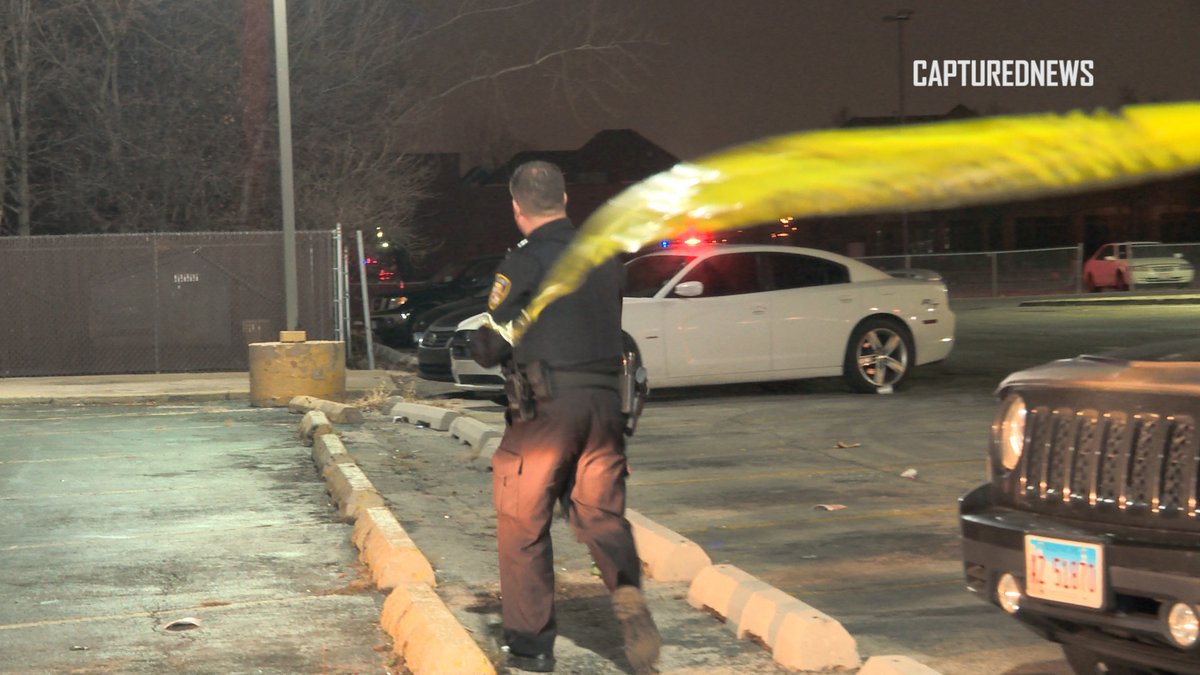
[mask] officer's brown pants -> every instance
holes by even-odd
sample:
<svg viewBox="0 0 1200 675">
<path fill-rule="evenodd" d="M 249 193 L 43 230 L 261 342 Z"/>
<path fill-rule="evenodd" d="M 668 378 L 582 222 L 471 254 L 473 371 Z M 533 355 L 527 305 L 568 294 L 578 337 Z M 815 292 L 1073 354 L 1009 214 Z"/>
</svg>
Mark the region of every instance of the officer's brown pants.
<svg viewBox="0 0 1200 675">
<path fill-rule="evenodd" d="M 549 531 L 555 502 L 568 493 L 567 516 L 577 538 L 587 546 L 610 592 L 619 585 L 640 586 L 641 568 L 628 521 L 624 518 L 626 465 L 623 424 L 617 392 L 598 388 L 576 388 L 559 390 L 551 401 L 538 400 L 535 420 L 510 424 L 493 458 L 493 498 L 497 513 L 497 532 L 505 641 L 514 652 L 525 654 L 552 652 L 555 634 L 553 550 Z"/>
</svg>

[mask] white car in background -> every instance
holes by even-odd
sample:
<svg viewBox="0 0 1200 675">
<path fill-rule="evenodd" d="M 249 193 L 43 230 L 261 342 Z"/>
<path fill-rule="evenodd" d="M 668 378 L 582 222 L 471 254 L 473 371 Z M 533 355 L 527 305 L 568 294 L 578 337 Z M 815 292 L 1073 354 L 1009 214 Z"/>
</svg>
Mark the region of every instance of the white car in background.
<svg viewBox="0 0 1200 675">
<path fill-rule="evenodd" d="M 955 320 L 944 283 L 938 278 L 898 278 L 850 258 L 819 250 L 778 246 L 708 245 L 667 249 L 638 257 L 627 262 L 623 326 L 641 354 L 652 389 L 696 385 L 776 381 L 841 375 L 852 389 L 863 392 L 889 391 L 903 382 L 913 367 L 942 360 L 949 355 L 954 343 Z M 482 324 L 480 315 L 461 322 L 452 346 L 452 369 L 456 384 L 465 389 L 497 390 L 503 384 L 497 369 L 482 369 L 469 358 L 469 335 Z"/>
<path fill-rule="evenodd" d="M 1176 247 L 1158 242 L 1124 242 L 1105 244 L 1084 264 L 1083 273 L 1084 283 L 1088 291 L 1097 292 L 1104 288 L 1123 290 L 1156 286 L 1171 286 L 1183 288 L 1191 284 L 1194 278 L 1194 267 Z"/>
</svg>

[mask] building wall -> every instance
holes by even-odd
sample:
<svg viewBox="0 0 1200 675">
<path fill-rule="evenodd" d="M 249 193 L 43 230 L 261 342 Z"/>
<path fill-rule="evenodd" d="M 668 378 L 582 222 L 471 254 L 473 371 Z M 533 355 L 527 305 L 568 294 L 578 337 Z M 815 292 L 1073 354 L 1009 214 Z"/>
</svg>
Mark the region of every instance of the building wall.
<svg viewBox="0 0 1200 675">
<path fill-rule="evenodd" d="M 1200 173 L 1142 185 L 1060 197 L 908 214 L 909 253 L 960 252 L 1024 249 L 1084 245 L 1086 255 L 1110 241 L 1146 240 L 1172 242 L 1194 242 L 1200 240 Z M 790 238 L 794 244 L 842 252 L 863 251 L 862 255 L 891 255 L 903 253 L 900 214 L 884 214 L 834 218 L 814 218 L 794 221 L 797 230 Z"/>
<path fill-rule="evenodd" d="M 895 255 L 905 253 L 902 222 L 907 219 L 908 253 L 932 253 L 1007 250 L 1084 245 L 1086 255 L 1110 240 L 1200 241 L 1200 172 L 1185 176 L 1128 187 L 1050 198 L 899 215 L 889 214 L 795 220 L 787 228 L 772 222 L 731 235 L 731 240 L 789 243 L 856 255 Z M 466 181 L 452 172 L 441 172 L 433 196 L 419 212 L 418 225 L 426 234 L 443 242 L 441 247 L 419 265 L 426 274 L 450 260 L 503 252 L 520 240 L 511 212 L 506 179 L 516 165 L 531 159 L 546 158 L 563 166 L 568 178 L 568 213 L 578 225 L 607 200 L 633 183 L 673 166 L 675 158 L 631 130 L 612 130 L 600 133 L 576 151 L 522 152 L 495 172 L 472 171 Z"/>
</svg>

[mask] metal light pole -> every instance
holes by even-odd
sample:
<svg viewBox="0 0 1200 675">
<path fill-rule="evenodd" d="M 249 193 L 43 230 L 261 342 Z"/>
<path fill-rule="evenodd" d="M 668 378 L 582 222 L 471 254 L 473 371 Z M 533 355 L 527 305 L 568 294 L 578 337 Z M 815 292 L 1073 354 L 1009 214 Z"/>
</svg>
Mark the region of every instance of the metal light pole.
<svg viewBox="0 0 1200 675">
<path fill-rule="evenodd" d="M 296 330 L 298 323 L 298 307 L 295 223 L 290 96 L 286 0 L 274 0 L 274 19 L 277 91 L 279 119 L 280 164 L 283 229 L 283 243 L 286 321 L 286 330 Z"/>
<path fill-rule="evenodd" d="M 894 14 L 883 16 L 883 22 L 896 22 L 897 30 L 897 63 L 898 85 L 898 119 L 901 126 L 906 125 L 905 100 L 905 88 L 904 83 L 905 65 L 903 41 L 903 29 L 905 22 L 911 19 L 913 11 L 901 9 Z M 902 240 L 902 252 L 905 258 L 905 266 L 909 268 L 909 238 L 907 212 L 901 212 Z"/>
<path fill-rule="evenodd" d="M 898 10 L 895 14 L 884 16 L 882 21 L 889 22 L 895 22 L 897 27 L 897 63 L 898 85 L 899 121 L 901 125 L 905 124 L 905 98 L 904 75 L 905 70 L 904 63 L 903 30 L 904 22 L 910 20 L 913 13 L 912 10 Z"/>
</svg>

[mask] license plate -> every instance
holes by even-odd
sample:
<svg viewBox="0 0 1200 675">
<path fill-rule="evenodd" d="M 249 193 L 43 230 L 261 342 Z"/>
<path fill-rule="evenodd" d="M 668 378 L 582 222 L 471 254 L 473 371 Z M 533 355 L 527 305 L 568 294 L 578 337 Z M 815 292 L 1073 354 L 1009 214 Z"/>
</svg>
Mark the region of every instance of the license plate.
<svg viewBox="0 0 1200 675">
<path fill-rule="evenodd" d="M 1025 535 L 1026 592 L 1030 597 L 1097 609 L 1102 608 L 1104 600 L 1104 578 L 1103 549 L 1101 545 L 1030 535 Z"/>
</svg>

